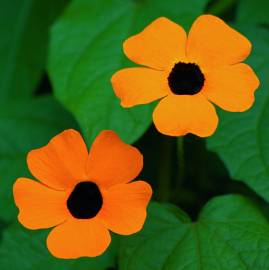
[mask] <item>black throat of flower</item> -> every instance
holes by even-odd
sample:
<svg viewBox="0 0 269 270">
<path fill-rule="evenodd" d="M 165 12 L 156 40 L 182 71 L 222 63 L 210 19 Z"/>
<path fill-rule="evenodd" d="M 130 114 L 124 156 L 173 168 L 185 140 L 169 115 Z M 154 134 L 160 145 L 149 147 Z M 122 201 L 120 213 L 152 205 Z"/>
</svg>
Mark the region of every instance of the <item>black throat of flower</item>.
<svg viewBox="0 0 269 270">
<path fill-rule="evenodd" d="M 175 64 L 168 77 L 168 83 L 171 90 L 174 94 L 181 95 L 193 95 L 199 93 L 202 88 L 204 84 L 205 78 L 199 67 L 199 66 L 194 63 L 190 63 L 178 62 L 179 63 Z"/>
<path fill-rule="evenodd" d="M 77 184 L 70 195 L 67 201 L 67 206 L 72 216 L 78 219 L 87 219 L 95 217 L 98 213 L 102 207 L 103 201 L 102 195 L 98 187 L 95 183 L 89 181 L 85 181 Z"/>
</svg>

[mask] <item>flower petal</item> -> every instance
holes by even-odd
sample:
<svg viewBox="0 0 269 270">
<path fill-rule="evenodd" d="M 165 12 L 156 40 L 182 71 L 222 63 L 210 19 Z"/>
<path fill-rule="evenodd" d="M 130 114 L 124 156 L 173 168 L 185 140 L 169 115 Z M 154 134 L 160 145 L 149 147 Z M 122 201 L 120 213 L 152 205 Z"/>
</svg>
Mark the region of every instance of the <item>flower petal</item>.
<svg viewBox="0 0 269 270">
<path fill-rule="evenodd" d="M 164 17 L 160 17 L 154 21 L 149 25 L 140 33 L 127 39 L 124 43 L 124 51 L 128 58 L 134 62 L 139 64 L 162 70 L 166 68 L 172 64 L 179 61 L 179 59 L 185 59 L 186 34 L 183 28 L 177 24 Z"/>
<path fill-rule="evenodd" d="M 170 95 L 161 100 L 157 106 L 153 113 L 153 120 L 157 128 L 161 133 L 172 136 L 182 136 L 188 133 L 192 133 L 197 135 L 201 137 L 205 137 L 209 136 L 213 134 L 217 126 L 218 122 L 218 118 L 214 107 L 211 103 L 207 101 L 205 97 L 200 94 L 194 95 Z"/>
<path fill-rule="evenodd" d="M 16 204 L 20 211 L 18 218 L 21 224 L 26 227 L 30 229 L 39 229 L 52 227 L 58 225 L 64 221 L 70 216 L 66 204 L 67 194 L 62 191 L 56 191 L 49 188 L 37 182 L 30 179 L 24 178 L 19 178 L 15 183 L 13 188 L 14 198 Z"/>
<path fill-rule="evenodd" d="M 149 184 L 143 181 L 137 181 L 132 183 L 126 184 L 122 184 L 116 185 L 107 190 L 107 191 L 104 195 L 103 205 L 102 209 L 98 215 L 98 218 L 102 219 L 106 226 L 112 231 L 119 234 L 126 235 L 132 234 L 137 232 L 141 230 L 145 221 L 146 217 L 146 209 L 150 199 L 152 195 L 152 190 Z"/>
<path fill-rule="evenodd" d="M 165 96 L 171 92 L 169 88 L 167 79 L 168 75 L 162 71 L 158 71 L 147 68 L 127 68 L 119 71 L 113 75 L 112 80 L 112 85 L 116 95 L 118 97 L 121 99 L 121 105 L 124 107 L 131 107 L 135 105 L 148 103 Z"/>
<path fill-rule="evenodd" d="M 238 63 L 247 58 L 251 50 L 251 43 L 242 35 L 230 27 L 222 20 L 212 15 L 202 15 L 196 19 L 192 26 L 188 37 L 187 46 L 187 57 L 196 62 L 206 69 L 211 69 L 217 66 L 221 66 L 227 64 L 233 64 Z"/>
<path fill-rule="evenodd" d="M 81 257 L 95 257 L 100 255 L 105 252 L 111 242 L 111 238 L 109 232 L 100 221 L 95 218 L 91 219 L 74 219 L 72 218 L 65 222 L 66 223 L 61 224 L 53 229 L 48 236 L 47 241 L 47 246 L 52 255 L 58 258 L 69 259 L 75 259 Z"/>
<path fill-rule="evenodd" d="M 72 187 L 79 181 L 85 179 L 85 169 L 88 156 L 87 148 L 81 136 L 77 131 L 70 129 L 71 130 L 66 130 L 53 138 L 46 146 L 29 152 L 27 159 L 28 166 L 32 174 L 39 180 L 45 184 L 56 189 L 64 189 Z"/>
<path fill-rule="evenodd" d="M 217 69 L 206 74 L 207 79 L 203 93 L 213 102 L 225 110 L 235 112 L 241 112 L 249 109 L 252 105 L 255 99 L 254 94 L 259 85 L 259 81 L 253 70 L 249 66 L 242 63 Z"/>
<path fill-rule="evenodd" d="M 127 144 L 122 141 L 115 132 L 107 130 L 101 132 L 97 137 L 92 145 L 90 152 L 87 167 L 88 180 L 92 180 L 98 184 L 102 188 L 107 188 L 116 184 L 126 183 L 134 179 L 140 172 L 143 166 L 143 157 L 139 151 L 134 147 Z"/>
</svg>

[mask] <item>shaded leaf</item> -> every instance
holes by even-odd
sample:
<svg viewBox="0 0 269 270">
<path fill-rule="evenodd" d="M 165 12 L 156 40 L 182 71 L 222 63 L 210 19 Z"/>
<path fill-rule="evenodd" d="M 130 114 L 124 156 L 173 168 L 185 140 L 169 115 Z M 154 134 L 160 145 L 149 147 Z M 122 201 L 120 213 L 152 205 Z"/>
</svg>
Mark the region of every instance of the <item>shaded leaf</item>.
<svg viewBox="0 0 269 270">
<path fill-rule="evenodd" d="M 56 1 L 52 0 L 46 1 L 24 0 L 1 0 L 0 19 L 0 33 L 1 37 L 0 48 L 0 104 L 14 98 L 30 96 L 36 87 L 45 68 L 47 52 L 48 30 L 51 23 L 64 7 L 66 0 L 60 0 Z"/>
<path fill-rule="evenodd" d="M 123 243 L 120 261 L 120 270 L 191 270 L 195 269 L 212 270 L 229 270 L 233 269 L 240 270 L 252 269 L 259 270 L 269 269 L 269 262 L 267 258 L 269 250 L 269 226 L 267 221 L 263 215 L 250 201 L 243 197 L 234 195 L 230 195 L 213 199 L 205 206 L 201 213 L 197 222 L 191 223 L 187 216 L 178 209 L 173 206 L 165 205 L 154 203 L 150 206 L 148 219 L 144 228 L 140 233 L 127 239 Z"/>
<path fill-rule="evenodd" d="M 160 16 L 166 16 L 182 24 L 186 27 L 202 12 L 207 0 L 193 0 L 191 6 L 188 0 L 169 0 L 163 1 L 145 0 L 141 1 L 137 0 L 94 0 L 90 1 L 84 0 L 74 0 L 61 18 L 52 29 L 52 39 L 50 49 L 49 71 L 53 84 L 56 96 L 75 116 L 89 140 L 93 139 L 100 130 L 107 129 L 115 130 L 125 141 L 132 142 L 142 135 L 151 122 L 152 105 L 138 106 L 131 109 L 125 109 L 121 107 L 113 92 L 110 81 L 111 76 L 114 72 L 123 67 L 127 61 L 122 51 L 122 44 L 123 40 L 141 30 L 154 19 Z"/>
</svg>

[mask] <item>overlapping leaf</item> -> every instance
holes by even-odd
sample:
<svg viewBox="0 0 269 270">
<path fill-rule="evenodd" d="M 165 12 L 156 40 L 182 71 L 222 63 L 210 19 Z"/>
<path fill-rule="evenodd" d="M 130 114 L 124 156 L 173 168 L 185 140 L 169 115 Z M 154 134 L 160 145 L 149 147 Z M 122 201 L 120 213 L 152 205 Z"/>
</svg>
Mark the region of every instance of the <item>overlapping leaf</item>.
<svg viewBox="0 0 269 270">
<path fill-rule="evenodd" d="M 50 48 L 49 72 L 52 80 L 56 97 L 73 113 L 80 124 L 86 136 L 91 140 L 101 129 L 114 129 L 126 142 L 133 142 L 145 131 L 151 122 L 152 107 L 147 105 L 126 110 L 121 107 L 111 88 L 110 77 L 115 71 L 123 67 L 125 60 L 122 50 L 122 44 L 123 40 L 141 30 L 150 22 L 160 16 L 166 16 L 182 24 L 186 27 L 202 12 L 207 0 L 196 0 L 191 3 L 187 0 L 168 0 L 164 1 L 146 0 L 141 1 L 129 0 L 74 0 L 61 18 L 52 29 L 52 40 Z"/>
<path fill-rule="evenodd" d="M 267 200 L 269 200 L 269 127 L 269 85 L 268 68 L 269 56 L 268 52 L 269 48 L 269 39 L 268 30 L 264 29 L 246 27 L 241 29 L 250 39 L 253 42 L 254 50 L 248 61 L 257 73 L 261 82 L 261 87 L 256 93 L 256 101 L 252 109 L 247 112 L 241 113 L 232 113 L 221 111 L 219 112 L 220 118 L 220 123 L 216 134 L 208 139 L 208 147 L 219 154 L 227 166 L 232 177 L 237 180 L 242 180 Z"/>
<path fill-rule="evenodd" d="M 48 32 L 49 26 L 65 5 L 66 0 L 60 0 L 56 1 L 52 0 L 46 1 L 24 0 L 5 0 L 1 1 L 0 16 L 0 33 L 1 37 L 0 48 L 0 104 L 12 99 L 29 96 L 34 90 L 40 79 L 41 75 L 45 68 L 46 58 L 47 54 Z"/>
<path fill-rule="evenodd" d="M 252 269 L 259 270 L 269 269 L 268 253 L 269 251 L 269 225 L 266 219 L 260 211 L 250 201 L 240 196 L 230 195 L 216 198 L 209 202 L 202 211 L 197 222 L 191 223 L 188 217 L 178 209 L 173 206 L 154 204 L 150 207 L 148 220 L 142 232 L 128 239 L 123 243 L 122 252 L 120 259 L 120 270 L 191 270 L 195 269 L 212 270 L 229 270 L 233 269 L 240 270 Z"/>
</svg>

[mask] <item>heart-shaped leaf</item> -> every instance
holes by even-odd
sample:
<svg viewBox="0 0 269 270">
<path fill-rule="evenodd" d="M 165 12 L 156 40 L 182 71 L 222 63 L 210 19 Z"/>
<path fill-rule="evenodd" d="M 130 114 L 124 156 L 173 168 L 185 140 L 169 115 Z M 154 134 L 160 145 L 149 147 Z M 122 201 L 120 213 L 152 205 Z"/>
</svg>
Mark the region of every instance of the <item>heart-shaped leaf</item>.
<svg viewBox="0 0 269 270">
<path fill-rule="evenodd" d="M 240 270 L 252 269 L 259 270 L 269 269 L 268 253 L 269 251 L 269 225 L 266 219 L 260 211 L 250 201 L 243 197 L 234 195 L 229 195 L 213 199 L 207 204 L 202 211 L 197 222 L 191 222 L 187 216 L 174 206 L 167 205 L 153 204 L 150 206 L 148 219 L 144 228 L 141 232 L 136 235 L 129 238 L 123 242 L 120 260 L 120 270 L 191 270 L 195 269 L 212 270 L 229 270 L 233 269 Z"/>
<path fill-rule="evenodd" d="M 260 89 L 255 94 L 256 100 L 254 105 L 251 110 L 241 113 L 232 113 L 223 111 L 219 111 L 220 123 L 216 134 L 208 139 L 208 148 L 218 153 L 225 163 L 231 175 L 234 179 L 243 181 L 256 191 L 260 195 L 268 201 L 269 199 L 269 139 L 269 79 L 268 75 L 269 49 L 269 39 L 268 30 L 259 28 L 240 27 L 241 31 L 249 37 L 253 44 L 254 50 L 248 61 L 248 62 L 257 73 L 261 83 Z"/>
</svg>

